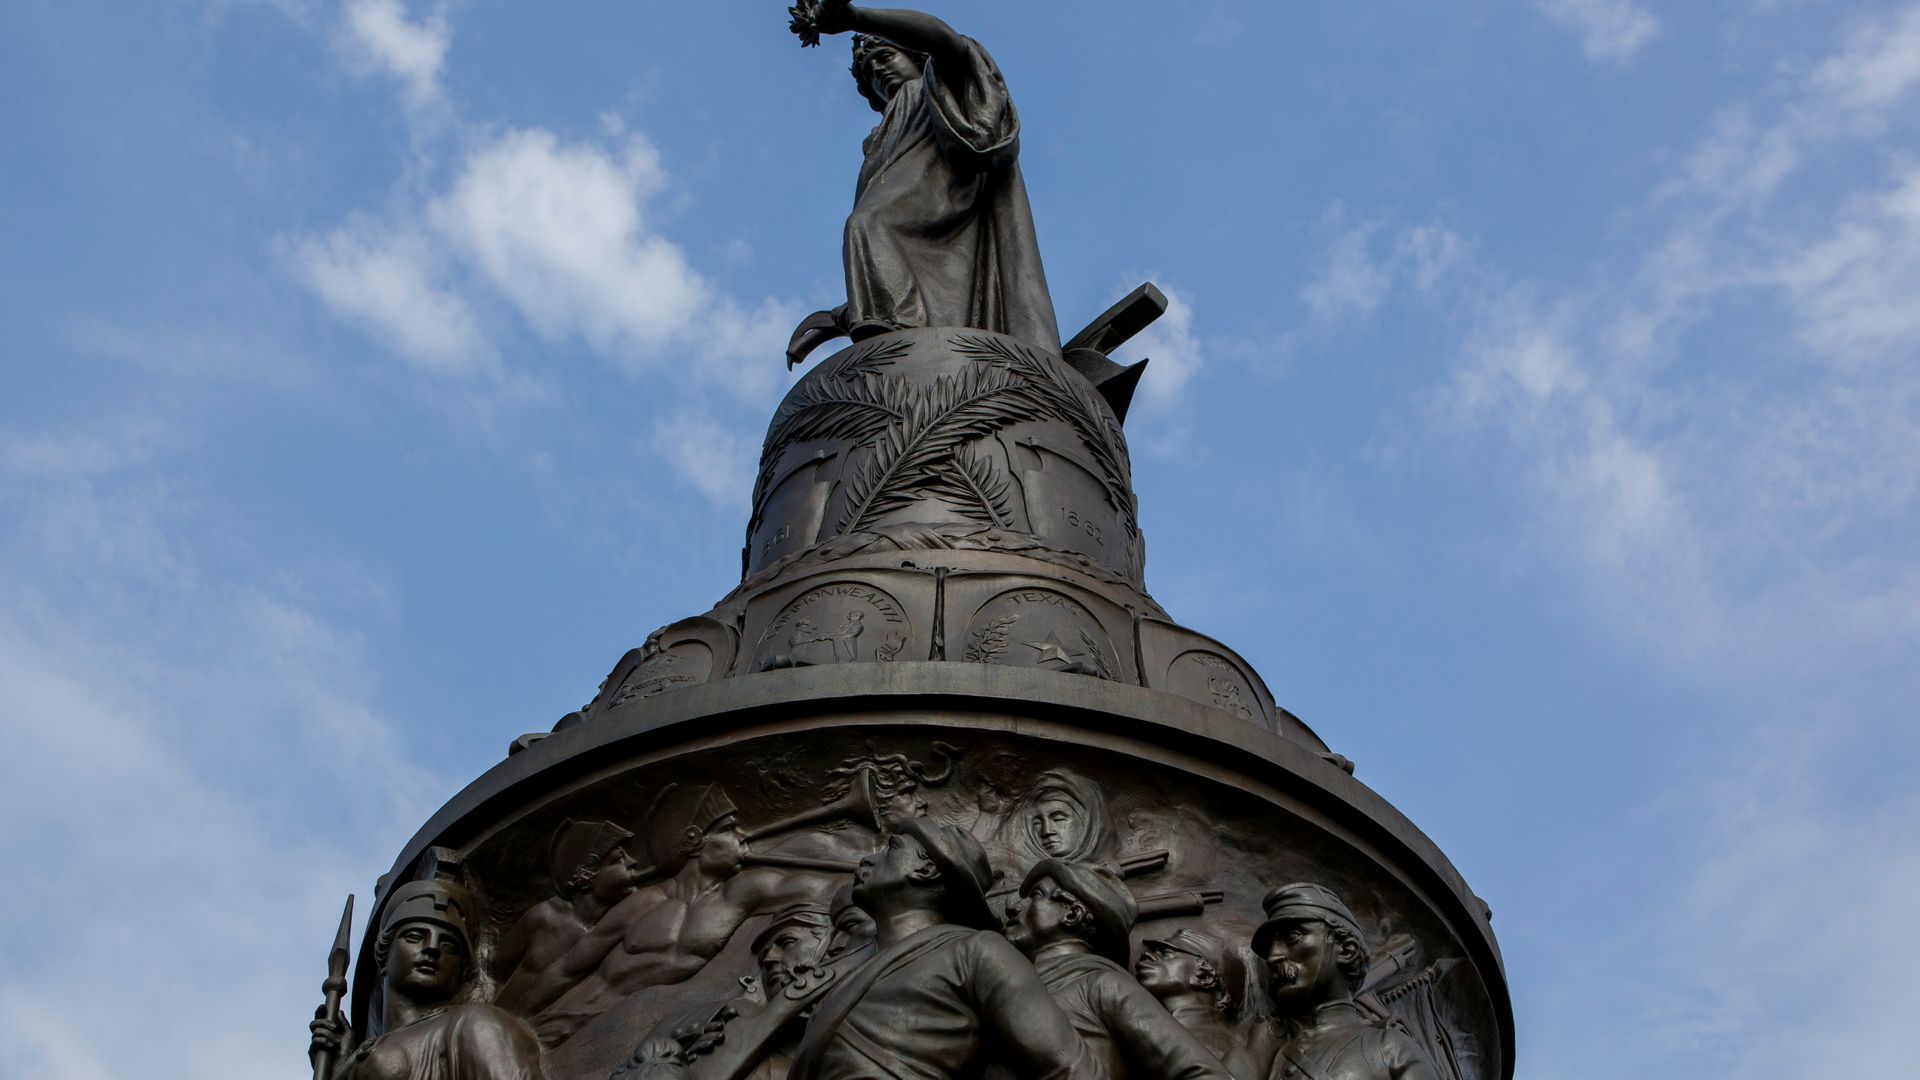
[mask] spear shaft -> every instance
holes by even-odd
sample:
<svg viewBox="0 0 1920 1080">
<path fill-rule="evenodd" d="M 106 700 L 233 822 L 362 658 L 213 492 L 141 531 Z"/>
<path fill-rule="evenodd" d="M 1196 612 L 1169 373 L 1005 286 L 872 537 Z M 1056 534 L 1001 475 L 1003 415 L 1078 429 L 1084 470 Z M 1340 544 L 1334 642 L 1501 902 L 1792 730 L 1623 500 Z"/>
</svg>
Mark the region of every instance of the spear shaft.
<svg viewBox="0 0 1920 1080">
<path fill-rule="evenodd" d="M 328 975 L 321 985 L 325 999 L 322 1017 L 333 1022 L 338 1029 L 344 1030 L 341 1002 L 348 987 L 347 974 L 351 959 L 350 938 L 354 898 L 350 893 L 347 899 L 337 934 L 328 962 Z M 315 1052 L 313 1060 L 314 1080 L 330 1080 L 333 1064 L 332 1053 L 326 1050 Z"/>
</svg>

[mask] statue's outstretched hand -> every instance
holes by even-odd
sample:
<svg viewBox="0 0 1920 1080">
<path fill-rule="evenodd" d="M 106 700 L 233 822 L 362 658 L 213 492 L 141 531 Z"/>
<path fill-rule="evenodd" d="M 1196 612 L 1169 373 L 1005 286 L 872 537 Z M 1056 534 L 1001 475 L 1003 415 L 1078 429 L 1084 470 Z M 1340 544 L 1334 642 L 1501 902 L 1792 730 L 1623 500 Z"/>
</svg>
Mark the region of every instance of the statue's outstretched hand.
<svg viewBox="0 0 1920 1080">
<path fill-rule="evenodd" d="M 791 31 L 800 38 L 803 47 L 819 46 L 821 34 L 838 34 L 853 28 L 849 0 L 798 0 L 789 9 Z"/>
</svg>

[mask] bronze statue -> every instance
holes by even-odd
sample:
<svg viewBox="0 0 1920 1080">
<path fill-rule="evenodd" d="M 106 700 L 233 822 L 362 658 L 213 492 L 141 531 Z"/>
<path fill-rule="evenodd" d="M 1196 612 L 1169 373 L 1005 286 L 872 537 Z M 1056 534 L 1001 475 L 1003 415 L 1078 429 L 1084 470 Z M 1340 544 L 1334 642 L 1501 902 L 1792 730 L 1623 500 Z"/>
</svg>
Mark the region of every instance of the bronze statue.
<svg viewBox="0 0 1920 1080">
<path fill-rule="evenodd" d="M 541 1038 L 551 1043 L 566 1038 L 576 1019 L 598 1015 L 612 1002 L 641 989 L 681 982 L 700 971 L 748 918 L 776 911 L 793 902 L 828 897 L 845 876 L 812 870 L 748 865 L 746 840 L 737 809 L 719 785 L 677 785 L 657 799 L 648 828 L 649 850 L 659 871 L 671 876 L 640 888 L 617 904 L 520 998 L 528 1010 L 541 1010 Z"/>
<path fill-rule="evenodd" d="M 1262 902 L 1267 918 L 1254 932 L 1252 948 L 1265 964 L 1272 1012 L 1270 1080 L 1437 1080 L 1436 1070 L 1419 1046 L 1407 1034 L 1362 1014 L 1352 1000 L 1369 971 L 1369 952 L 1359 923 L 1334 891 L 1313 883 L 1294 883 L 1270 891 Z"/>
<path fill-rule="evenodd" d="M 852 71 L 857 87 L 882 120 L 865 140 L 853 211 L 846 222 L 843 255 L 848 302 L 836 311 L 815 313 L 796 330 L 788 351 L 789 366 L 797 364 L 818 344 L 844 334 L 856 340 L 909 327 L 952 326 L 1008 333 L 1048 350 L 1059 350 L 1060 340 L 1018 159 L 1020 123 L 1002 75 L 985 49 L 938 19 L 920 12 L 859 7 L 841 0 L 803 0 L 793 9 L 795 32 L 817 44 L 818 35 L 854 31 Z"/>
<path fill-rule="evenodd" d="M 786 0 L 803 43 L 852 32 L 855 85 L 880 116 L 868 139 L 844 236 L 845 304 L 805 320 L 787 346 L 790 365 L 833 337 L 855 340 L 794 382 L 765 430 L 737 585 L 706 612 L 673 621 L 622 656 L 592 699 L 456 795 L 396 857 L 391 880 L 434 879 L 458 865 L 488 913 L 438 885 L 404 886 L 359 944 L 365 976 L 348 985 L 348 934 L 337 936 L 313 1036 L 315 1080 L 553 1076 L 554 1080 L 858 1080 L 970 1080 L 1003 1072 L 1049 1080 L 1295 1080 L 1513 1080 L 1513 1013 L 1489 914 L 1430 840 L 1389 806 L 1224 643 L 1181 624 L 1150 595 L 1124 419 L 1144 362 L 1123 367 L 1109 355 L 1169 307 L 1147 284 L 1063 341 L 1052 308 L 1021 172 L 1019 119 L 1000 71 L 981 46 L 930 15 L 829 0 Z M 1270 884 L 1323 879 L 1366 899 L 1367 925 L 1406 934 L 1369 985 L 1360 924 L 1326 889 L 1296 884 L 1267 896 L 1252 985 L 1232 973 Z M 1132 967 L 1132 930 L 1158 922 L 1162 929 Z M 994 915 L 996 881 L 1012 899 L 1010 925 Z M 1230 949 L 1197 928 L 1235 926 Z M 1230 506 L 1216 515 L 1222 531 L 1243 525 Z M 474 948 L 490 969 L 468 983 Z"/>
<path fill-rule="evenodd" d="M 1126 970 L 1130 950 L 1129 937 L 1139 908 L 1119 875 L 1108 867 L 1046 859 L 1035 865 L 1023 881 L 1017 899 L 1008 906 L 1006 925 L 1009 940 L 1032 960 L 1046 987 L 1113 1080 L 1180 1077 L 1192 1080 L 1228 1080 L 1224 1065 L 1188 1032 Z"/>
<path fill-rule="evenodd" d="M 1180 929 L 1162 939 L 1144 939 L 1134 971 L 1140 984 L 1157 998 L 1168 1012 L 1238 1076 L 1245 1072 L 1234 1059 L 1244 1053 L 1244 1036 L 1240 1027 L 1246 996 L 1246 967 L 1237 951 L 1221 938 L 1205 930 Z"/>
<path fill-rule="evenodd" d="M 636 892 L 643 879 L 643 871 L 626 847 L 634 834 L 608 821 L 567 821 L 557 830 L 551 847 L 550 876 L 556 895 L 528 910 L 501 939 L 491 956 L 491 966 L 502 986 L 494 1001 L 505 1008 L 521 1007 L 521 994 L 622 900 Z"/>
<path fill-rule="evenodd" d="M 833 960 L 873 944 L 876 936 L 876 926 L 871 916 L 853 901 L 852 886 L 848 885 L 835 892 L 830 903 L 830 933 L 823 959 Z"/>
<path fill-rule="evenodd" d="M 981 845 L 962 829 L 914 817 L 888 837 L 881 851 L 860 861 L 852 898 L 875 919 L 877 954 L 827 994 L 815 1008 L 790 1075 L 793 1080 L 849 1080 L 856 1077 L 912 1076 L 933 1080 L 976 1076 L 995 1061 L 1019 1077 L 1089 1080 L 1100 1076 L 1100 1066 L 1026 959 L 1000 934 L 984 893 L 991 876 Z"/>
<path fill-rule="evenodd" d="M 456 1003 L 470 972 L 472 903 L 464 889 L 445 881 L 425 880 L 402 883 L 387 901 L 374 951 L 385 998 L 384 1032 L 357 1045 L 352 1031 L 338 1020 L 323 1018 L 313 1022 L 310 1054 L 338 1062 L 331 1072 L 332 1080 L 544 1080 L 540 1047 L 525 1023 L 498 1007 L 480 1003 Z"/>
</svg>

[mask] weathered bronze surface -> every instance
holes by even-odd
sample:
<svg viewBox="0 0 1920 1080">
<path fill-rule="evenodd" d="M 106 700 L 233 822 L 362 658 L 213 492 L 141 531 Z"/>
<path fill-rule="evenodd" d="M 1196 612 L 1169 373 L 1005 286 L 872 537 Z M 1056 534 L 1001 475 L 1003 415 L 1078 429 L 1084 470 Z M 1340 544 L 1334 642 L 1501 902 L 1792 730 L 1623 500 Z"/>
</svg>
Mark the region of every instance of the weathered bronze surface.
<svg viewBox="0 0 1920 1080">
<path fill-rule="evenodd" d="M 795 24 L 805 40 L 818 41 L 818 34 L 854 31 L 852 71 L 860 93 L 882 117 L 864 144 L 853 210 L 847 219 L 843 255 L 847 293 L 845 306 L 809 317 L 796 331 L 787 353 L 790 367 L 820 343 L 843 332 L 857 339 L 911 327 L 961 326 L 1006 333 L 1053 351 L 1059 339 L 1019 160 L 1020 124 L 1004 78 L 985 49 L 936 18 L 914 11 L 869 9 L 829 0 L 795 7 Z"/>
<path fill-rule="evenodd" d="M 1003 80 L 982 48 L 926 15 L 800 0 L 790 14 L 802 41 L 856 29 L 855 79 L 883 118 L 869 144 L 847 242 L 848 306 L 802 325 L 790 361 L 833 335 L 855 339 L 799 379 L 769 423 L 736 587 L 708 612 L 671 621 L 621 657 L 588 705 L 515 745 L 420 829 L 379 887 L 344 1017 L 324 1006 L 311 1027 L 316 1076 L 696 1080 L 1023 1076 L 1209 1080 L 1511 1080 L 1512 1016 L 1487 910 L 1428 839 L 1352 775 L 1353 767 L 1283 707 L 1236 651 L 1172 619 L 1150 596 L 1122 418 L 1142 367 L 1120 368 L 1106 354 L 1166 308 L 1147 285 L 1061 343 L 1017 173 L 1018 125 Z"/>
</svg>

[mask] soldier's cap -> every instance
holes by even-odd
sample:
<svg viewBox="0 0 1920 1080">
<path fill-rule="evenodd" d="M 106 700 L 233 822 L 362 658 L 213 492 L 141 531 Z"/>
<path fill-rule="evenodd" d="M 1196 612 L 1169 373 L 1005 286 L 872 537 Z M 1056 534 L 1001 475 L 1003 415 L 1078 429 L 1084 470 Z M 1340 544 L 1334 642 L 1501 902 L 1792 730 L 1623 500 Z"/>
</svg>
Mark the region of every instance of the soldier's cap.
<svg viewBox="0 0 1920 1080">
<path fill-rule="evenodd" d="M 831 926 L 830 909 L 826 904 L 816 901 L 808 901 L 790 905 L 776 913 L 762 931 L 753 940 L 749 949 L 757 957 L 771 941 L 778 931 L 791 926 L 804 926 L 824 931 Z"/>
<path fill-rule="evenodd" d="M 1240 955 L 1221 938 L 1207 931 L 1184 928 L 1162 938 L 1142 940 L 1142 948 L 1151 951 L 1175 951 L 1196 957 L 1212 965 L 1231 1004 L 1238 1005 L 1245 994 L 1245 965 Z"/>
<path fill-rule="evenodd" d="M 1319 884 L 1301 882 L 1282 886 L 1269 892 L 1262 901 L 1266 919 L 1254 932 L 1252 943 L 1255 952 L 1264 952 L 1268 940 L 1281 924 L 1306 920 L 1316 920 L 1344 928 L 1362 942 L 1362 952 L 1366 951 L 1365 936 L 1356 918 L 1335 892 Z"/>
<path fill-rule="evenodd" d="M 946 901 L 946 915 L 953 923 L 981 930 L 999 930 L 1003 924 L 993 913 L 985 897 L 992 880 L 992 872 L 983 848 L 971 834 L 957 826 L 938 824 L 924 817 L 911 817 L 901 823 L 898 831 L 918 844 L 938 870 Z"/>
<path fill-rule="evenodd" d="M 853 886 L 849 884 L 841 887 L 832 895 L 829 905 L 829 914 L 830 920 L 837 923 L 841 915 L 849 909 L 857 907 L 853 899 Z"/>
<path fill-rule="evenodd" d="M 1138 902 L 1117 872 L 1107 865 L 1077 862 L 1048 858 L 1036 863 L 1023 880 L 1020 888 L 1022 895 L 1042 878 L 1048 878 L 1082 904 L 1090 914 L 1094 927 L 1089 939 L 1095 953 L 1123 967 L 1129 965 L 1131 949 L 1130 935 L 1138 916 Z"/>
<path fill-rule="evenodd" d="M 569 819 L 556 830 L 551 849 L 550 874 L 554 886 L 563 894 L 567 891 L 569 878 L 592 861 L 601 860 L 633 837 L 633 832 L 606 821 L 577 821 Z"/>
<path fill-rule="evenodd" d="M 430 922 L 458 933 L 470 949 L 472 941 L 469 922 L 473 909 L 472 901 L 466 890 L 451 882 L 428 879 L 406 882 L 395 889 L 386 902 L 380 924 L 380 935 L 384 936 L 404 923 L 418 921 Z"/>
<path fill-rule="evenodd" d="M 689 785 L 674 783 L 666 786 L 654 802 L 647 825 L 647 846 L 650 860 L 662 873 L 672 874 L 685 864 L 686 859 L 679 851 L 683 834 L 689 829 L 709 830 L 729 817 L 738 815 L 737 808 L 719 784 Z"/>
</svg>

